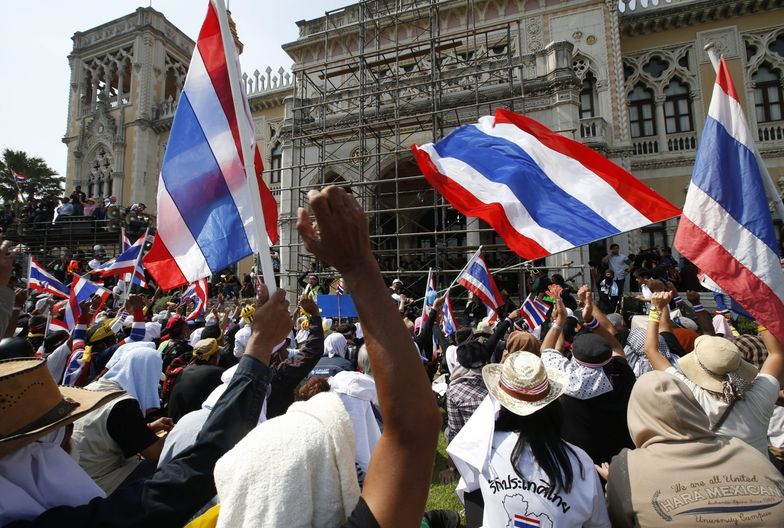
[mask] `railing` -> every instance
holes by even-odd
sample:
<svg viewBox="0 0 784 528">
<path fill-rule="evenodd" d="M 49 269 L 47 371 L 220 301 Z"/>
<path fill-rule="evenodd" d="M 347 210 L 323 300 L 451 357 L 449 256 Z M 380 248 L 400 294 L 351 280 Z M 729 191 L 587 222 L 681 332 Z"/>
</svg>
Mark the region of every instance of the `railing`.
<svg viewBox="0 0 784 528">
<path fill-rule="evenodd" d="M 696 132 L 692 131 L 678 134 L 667 134 L 667 144 L 669 153 L 670 152 L 695 151 L 697 147 L 697 141 Z"/>
<path fill-rule="evenodd" d="M 677 2 L 677 0 L 619 0 L 618 5 L 619 11 L 622 13 L 637 13 L 644 10 L 649 10 L 661 7 L 665 7 L 673 3 Z"/>
<path fill-rule="evenodd" d="M 632 139 L 633 155 L 651 155 L 659 153 L 659 147 L 657 139 L 648 137 L 641 138 Z"/>
<path fill-rule="evenodd" d="M 784 141 L 784 121 L 775 121 L 771 122 L 767 122 L 758 124 L 758 141 L 761 143 L 777 142 Z"/>
<path fill-rule="evenodd" d="M 170 95 L 169 98 L 165 101 L 156 106 L 153 107 L 153 118 L 157 120 L 162 119 L 172 118 L 176 112 L 178 101 L 173 98 Z"/>
<path fill-rule="evenodd" d="M 610 136 L 608 124 L 604 118 L 600 117 L 591 117 L 591 118 L 580 119 L 580 137 L 584 139 L 586 143 L 608 143 L 609 138 Z"/>
</svg>

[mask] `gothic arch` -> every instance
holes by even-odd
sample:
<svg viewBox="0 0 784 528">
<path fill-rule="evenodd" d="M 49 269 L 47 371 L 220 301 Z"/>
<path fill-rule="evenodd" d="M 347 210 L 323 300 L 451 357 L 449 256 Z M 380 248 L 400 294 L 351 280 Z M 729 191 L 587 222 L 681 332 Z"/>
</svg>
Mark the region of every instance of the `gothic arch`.
<svg viewBox="0 0 784 528">
<path fill-rule="evenodd" d="M 104 197 L 114 194 L 113 183 L 114 163 L 115 161 L 112 148 L 104 143 L 97 143 L 86 157 L 85 175 L 86 185 L 85 191 L 88 197 Z"/>
</svg>

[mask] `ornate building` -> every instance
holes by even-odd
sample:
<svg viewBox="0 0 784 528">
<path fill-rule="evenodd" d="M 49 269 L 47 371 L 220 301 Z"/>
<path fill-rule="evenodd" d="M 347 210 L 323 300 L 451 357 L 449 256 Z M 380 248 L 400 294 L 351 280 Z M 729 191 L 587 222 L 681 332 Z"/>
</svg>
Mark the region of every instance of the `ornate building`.
<svg viewBox="0 0 784 528">
<path fill-rule="evenodd" d="M 784 184 L 784 93 L 784 1 L 772 0 L 365 0 L 299 23 L 299 39 L 283 46 L 294 62 L 293 75 L 268 69 L 245 77 L 268 181 L 280 200 L 281 258 L 282 284 L 293 291 L 299 274 L 317 265 L 302 250 L 294 229 L 296 211 L 309 189 L 330 183 L 348 186 L 369 212 L 374 248 L 387 275 L 401 276 L 416 288 L 429 267 L 441 269 L 446 277 L 460 268 L 470 250 L 482 243 L 491 266 L 497 269 L 521 264 L 486 224 L 460 216 L 427 185 L 410 156 L 411 144 L 435 141 L 453 128 L 504 107 L 532 116 L 561 133 L 585 142 L 626 168 L 677 205 L 683 203 L 715 76 L 703 46 L 711 42 L 726 57 L 773 179 Z M 193 44 L 156 11 L 145 7 L 128 16 L 74 36 L 68 130 L 68 185 L 80 183 L 93 195 L 115 193 L 125 203 L 143 201 L 154 208 L 155 185 L 165 143 Z M 673 242 L 675 220 L 614 238 L 625 251 Z M 605 252 L 607 240 L 547 259 L 547 264 L 571 274 Z M 519 266 L 497 277 L 510 292 L 519 292 L 524 281 Z"/>
</svg>

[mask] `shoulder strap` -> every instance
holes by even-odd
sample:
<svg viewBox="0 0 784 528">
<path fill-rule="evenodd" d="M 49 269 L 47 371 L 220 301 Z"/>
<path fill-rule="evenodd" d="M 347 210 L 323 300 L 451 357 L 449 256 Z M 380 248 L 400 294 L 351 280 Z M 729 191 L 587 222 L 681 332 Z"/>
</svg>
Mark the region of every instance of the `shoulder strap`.
<svg viewBox="0 0 784 528">
<path fill-rule="evenodd" d="M 717 422 L 710 428 L 712 432 L 716 432 L 721 426 L 728 416 L 734 406 L 737 399 L 733 399 L 729 404 Z"/>
</svg>

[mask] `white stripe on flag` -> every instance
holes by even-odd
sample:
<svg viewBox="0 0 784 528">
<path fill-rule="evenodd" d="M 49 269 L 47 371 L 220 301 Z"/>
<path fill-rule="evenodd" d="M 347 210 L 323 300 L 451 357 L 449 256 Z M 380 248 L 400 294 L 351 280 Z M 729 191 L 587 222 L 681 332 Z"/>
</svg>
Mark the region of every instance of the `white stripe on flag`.
<svg viewBox="0 0 784 528">
<path fill-rule="evenodd" d="M 719 85 L 715 84 L 708 115 L 718 121 L 727 131 L 732 137 L 747 147 L 751 152 L 755 152 L 756 148 L 754 140 L 749 129 L 741 106 L 738 101 L 727 95 Z"/>
<path fill-rule="evenodd" d="M 186 224 L 166 188 L 162 177 L 159 182 L 157 201 L 158 209 L 157 214 L 159 218 L 165 218 L 166 222 L 158 222 L 157 233 L 173 258 L 188 282 L 192 282 L 211 273 L 210 269 L 205 257 Z"/>
<path fill-rule="evenodd" d="M 567 193 L 587 206 L 620 231 L 626 231 L 651 223 L 648 219 L 622 197 L 604 180 L 575 159 L 547 147 L 532 135 L 512 124 L 495 124 L 494 116 L 484 116 L 474 126 L 486 135 L 508 140 L 524 150 L 553 182 Z"/>
<path fill-rule="evenodd" d="M 440 173 L 457 183 L 478 200 L 486 204 L 499 203 L 503 208 L 512 227 L 522 235 L 535 241 L 550 253 L 555 253 L 572 248 L 573 244 L 565 240 L 554 232 L 541 226 L 536 223 L 518 199 L 506 185 L 490 181 L 472 167 L 460 160 L 447 157 L 441 158 L 432 143 L 418 147 L 428 154 L 432 162 L 438 169 Z"/>
<path fill-rule="evenodd" d="M 755 275 L 772 289 L 778 298 L 784 302 L 784 284 L 779 279 L 780 261 L 778 257 L 768 246 L 730 216 L 722 206 L 699 188 L 692 183 L 689 187 L 688 192 L 689 199 L 686 203 L 682 214 L 686 217 L 727 250 L 737 260 L 749 270 L 756 270 Z"/>
<path fill-rule="evenodd" d="M 490 301 L 495 302 L 495 297 L 493 293 L 487 287 L 487 286 L 478 279 L 472 275 L 465 273 L 460 279 L 468 282 L 476 287 L 486 295 Z M 497 306 L 492 307 L 497 309 Z"/>
<path fill-rule="evenodd" d="M 222 173 L 242 220 L 247 239 L 254 253 L 258 252 L 255 243 L 253 213 L 244 170 L 229 124 L 197 47 L 194 53 L 188 72 L 188 76 L 184 89 Z"/>
</svg>

